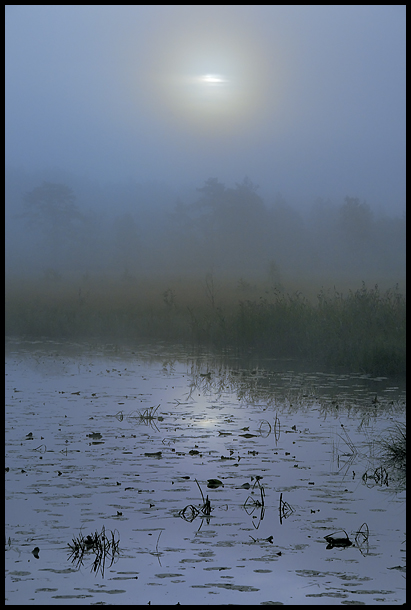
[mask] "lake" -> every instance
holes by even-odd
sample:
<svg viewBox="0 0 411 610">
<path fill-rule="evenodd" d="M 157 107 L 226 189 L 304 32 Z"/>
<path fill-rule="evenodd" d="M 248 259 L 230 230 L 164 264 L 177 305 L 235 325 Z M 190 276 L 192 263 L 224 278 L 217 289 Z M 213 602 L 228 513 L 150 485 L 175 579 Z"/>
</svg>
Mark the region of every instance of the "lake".
<svg viewBox="0 0 411 610">
<path fill-rule="evenodd" d="M 11 339 L 6 342 L 5 461 L 6 604 L 52 604 L 400 604 L 405 602 L 405 485 L 400 473 L 385 462 L 380 443 L 398 423 L 405 422 L 406 387 L 400 380 L 319 371 L 291 361 L 243 359 L 227 353 L 218 357 L 205 351 L 190 353 L 181 346 L 151 345 L 136 347 Z M 107 554 L 99 559 L 87 536 L 105 536 Z M 71 553 L 78 544 L 83 554 Z"/>
</svg>

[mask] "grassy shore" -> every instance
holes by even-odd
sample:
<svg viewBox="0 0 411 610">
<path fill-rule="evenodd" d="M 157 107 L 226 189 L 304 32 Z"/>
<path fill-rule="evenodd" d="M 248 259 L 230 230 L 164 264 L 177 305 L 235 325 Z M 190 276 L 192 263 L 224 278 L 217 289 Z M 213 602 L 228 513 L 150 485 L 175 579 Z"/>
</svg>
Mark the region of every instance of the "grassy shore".
<svg viewBox="0 0 411 610">
<path fill-rule="evenodd" d="M 250 351 L 265 357 L 290 357 L 315 362 L 320 366 L 341 368 L 347 371 L 391 376 L 405 374 L 405 321 L 406 297 L 397 288 L 382 291 L 376 286 L 370 288 L 365 285 L 339 293 L 336 288 L 306 291 L 307 296 L 296 290 L 289 291 L 282 286 L 251 285 L 243 280 L 235 282 L 217 282 L 211 274 L 201 281 L 189 280 L 169 281 L 165 279 L 116 281 L 84 278 L 80 281 L 6 281 L 6 335 L 55 338 L 112 340 L 134 342 L 151 339 L 170 341 L 191 345 L 202 345 L 217 349 L 232 348 L 241 352 Z"/>
</svg>

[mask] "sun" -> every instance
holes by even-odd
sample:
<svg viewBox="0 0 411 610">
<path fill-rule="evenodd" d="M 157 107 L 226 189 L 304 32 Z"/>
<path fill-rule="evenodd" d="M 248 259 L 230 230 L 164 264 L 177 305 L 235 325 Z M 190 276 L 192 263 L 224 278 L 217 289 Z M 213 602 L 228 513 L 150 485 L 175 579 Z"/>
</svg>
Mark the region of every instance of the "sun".
<svg viewBox="0 0 411 610">
<path fill-rule="evenodd" d="M 215 118 L 218 114 L 226 112 L 233 104 L 233 83 L 225 76 L 219 73 L 209 73 L 187 76 L 176 80 L 178 90 L 179 104 L 185 107 L 185 111 L 196 113 L 199 120 L 204 112 L 206 117 L 210 112 Z"/>
<path fill-rule="evenodd" d="M 200 82 L 206 85 L 215 86 L 222 85 L 228 81 L 225 78 L 220 75 L 211 74 L 202 75 L 199 79 Z"/>
<path fill-rule="evenodd" d="M 170 18 L 150 39 L 150 52 L 146 54 L 147 60 L 135 84 L 135 90 L 147 103 L 150 113 L 155 112 L 159 121 L 174 132 L 211 137 L 253 131 L 255 126 L 261 125 L 267 112 L 271 113 L 278 96 L 273 100 L 268 89 L 272 80 L 273 60 L 258 35 L 254 36 L 247 23 L 240 18 L 234 18 L 230 10 L 223 8 L 215 11 L 206 6 L 187 9 L 181 7 L 170 11 Z M 221 19 L 216 18 L 221 12 Z"/>
</svg>

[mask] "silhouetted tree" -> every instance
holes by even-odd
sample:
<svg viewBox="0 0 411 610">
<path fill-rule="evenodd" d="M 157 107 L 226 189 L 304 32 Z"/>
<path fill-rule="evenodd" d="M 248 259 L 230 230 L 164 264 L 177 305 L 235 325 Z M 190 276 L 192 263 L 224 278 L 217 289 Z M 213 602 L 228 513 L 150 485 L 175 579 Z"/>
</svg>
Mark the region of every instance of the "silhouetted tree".
<svg viewBox="0 0 411 610">
<path fill-rule="evenodd" d="M 267 211 L 262 200 L 256 193 L 258 187 L 247 177 L 234 188 L 227 188 L 216 178 L 209 178 L 203 187 L 196 189 L 203 195 L 192 207 L 193 214 L 199 235 L 199 243 L 204 247 L 204 255 L 210 265 L 223 266 L 241 272 L 246 268 L 254 267 L 262 262 L 263 251 L 267 238 Z"/>
<path fill-rule="evenodd" d="M 339 225 L 344 235 L 352 245 L 357 245 L 364 240 L 368 238 L 371 232 L 373 217 L 372 213 L 368 204 L 364 202 L 360 203 L 359 199 L 355 197 L 350 197 L 346 196 L 343 204 L 340 208 L 339 213 Z"/>
<path fill-rule="evenodd" d="M 223 194 L 226 189 L 225 185 L 223 183 L 219 182 L 218 178 L 210 178 L 205 181 L 205 185 L 203 187 L 197 188 L 197 191 L 203 193 L 206 199 L 214 199 L 219 198 Z"/>
<path fill-rule="evenodd" d="M 260 186 L 255 184 L 247 177 L 249 176 L 245 176 L 242 182 L 243 183 L 236 183 L 236 189 L 239 191 L 252 192 L 256 192 Z"/>
<path fill-rule="evenodd" d="M 81 218 L 82 216 L 75 203 L 75 196 L 72 189 L 66 185 L 43 182 L 43 184 L 29 192 L 24 197 L 25 210 L 24 215 L 33 226 L 38 226 L 44 231 L 55 230 L 66 231 L 70 230 L 73 220 Z"/>
<path fill-rule="evenodd" d="M 75 195 L 71 188 L 63 184 L 44 182 L 42 185 L 25 194 L 23 199 L 24 207 L 23 215 L 32 229 L 41 232 L 43 244 L 49 249 L 49 254 L 58 260 L 67 248 L 74 245 L 78 237 L 79 230 L 85 220 L 75 203 Z"/>
</svg>

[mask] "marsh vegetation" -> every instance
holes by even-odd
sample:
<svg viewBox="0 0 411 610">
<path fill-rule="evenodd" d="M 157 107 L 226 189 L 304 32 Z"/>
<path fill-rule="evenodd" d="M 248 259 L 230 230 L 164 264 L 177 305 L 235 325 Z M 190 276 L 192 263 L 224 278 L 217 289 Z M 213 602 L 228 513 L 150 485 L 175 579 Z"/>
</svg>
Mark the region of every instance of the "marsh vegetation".
<svg viewBox="0 0 411 610">
<path fill-rule="evenodd" d="M 384 434 L 378 442 L 380 449 L 380 454 L 379 456 L 381 461 L 391 474 L 393 479 L 396 480 L 399 487 L 405 489 L 406 481 L 406 426 L 405 422 L 395 422 L 386 430 Z"/>
<path fill-rule="evenodd" d="M 125 286 L 120 282 L 88 282 L 87 287 L 79 290 L 76 284 L 48 285 L 38 282 L 8 284 L 6 292 L 6 334 L 13 336 L 112 340 L 129 343 L 150 340 L 163 340 L 191 346 L 205 346 L 220 350 L 233 349 L 240 353 L 251 351 L 264 357 L 287 357 L 315 363 L 320 366 L 335 367 L 381 375 L 405 374 L 405 331 L 406 299 L 397 287 L 381 292 L 377 286 L 369 288 L 364 284 L 359 288 L 343 294 L 335 290 L 320 290 L 316 298 L 308 298 L 299 292 L 289 293 L 278 291 L 268 293 L 261 288 L 262 295 L 258 297 L 239 295 L 234 286 L 214 280 L 213 301 L 207 296 L 207 282 L 175 282 L 172 287 L 161 292 L 159 284 L 142 280 L 133 287 Z"/>
<path fill-rule="evenodd" d="M 16 336 L 127 341 L 162 340 L 192 346 L 253 352 L 262 356 L 296 358 L 325 366 L 384 375 L 405 374 L 405 219 L 376 215 L 368 204 L 350 196 L 339 204 L 319 200 L 307 206 L 304 213 L 277 195 L 267 203 L 257 193 L 259 187 L 247 178 L 232 188 L 211 177 L 201 187 L 184 193 L 185 202 L 160 184 L 118 186 L 103 191 L 72 177 L 77 192 L 66 184 L 44 181 L 41 185 L 16 172 L 6 179 L 6 334 Z"/>
</svg>

